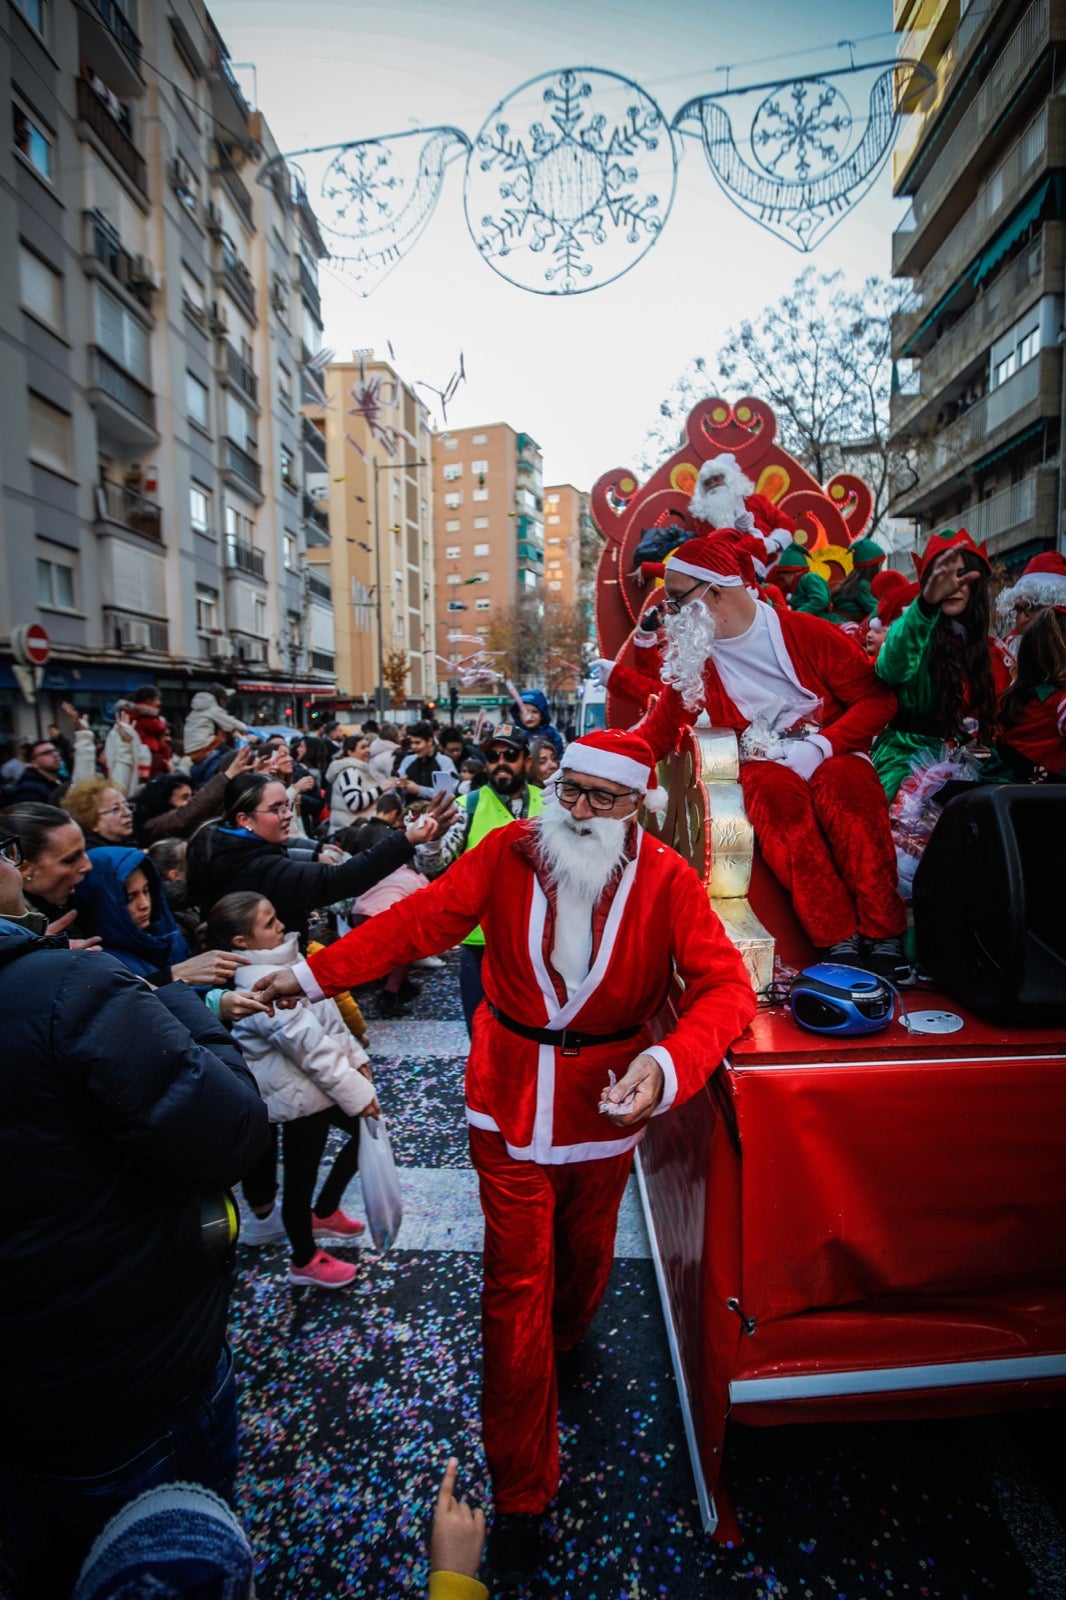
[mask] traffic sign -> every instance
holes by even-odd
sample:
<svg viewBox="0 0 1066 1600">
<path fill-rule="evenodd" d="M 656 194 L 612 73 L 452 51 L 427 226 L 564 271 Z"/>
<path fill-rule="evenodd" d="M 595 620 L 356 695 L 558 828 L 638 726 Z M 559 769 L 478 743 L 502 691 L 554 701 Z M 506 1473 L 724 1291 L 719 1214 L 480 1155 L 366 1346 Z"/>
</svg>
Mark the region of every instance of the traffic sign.
<svg viewBox="0 0 1066 1600">
<path fill-rule="evenodd" d="M 13 631 L 11 637 L 12 652 L 17 660 L 24 665 L 39 667 L 45 666 L 50 656 L 51 648 L 49 637 L 44 627 L 37 623 L 19 625 Z"/>
</svg>

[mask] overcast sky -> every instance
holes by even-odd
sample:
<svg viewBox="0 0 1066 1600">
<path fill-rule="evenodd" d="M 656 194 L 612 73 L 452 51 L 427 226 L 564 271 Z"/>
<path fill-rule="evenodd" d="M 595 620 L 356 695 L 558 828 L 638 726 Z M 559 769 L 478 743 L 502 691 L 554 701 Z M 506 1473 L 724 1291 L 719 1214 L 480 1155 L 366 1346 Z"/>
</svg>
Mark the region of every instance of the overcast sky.
<svg viewBox="0 0 1066 1600">
<path fill-rule="evenodd" d="M 586 489 L 605 469 L 635 463 L 663 398 L 692 355 L 712 356 L 726 329 L 774 300 L 806 265 L 843 270 L 852 281 L 890 272 L 890 233 L 903 207 L 891 198 L 888 168 L 865 199 L 813 253 L 803 256 L 744 217 L 721 193 L 695 140 L 683 140 L 673 209 L 659 242 L 622 279 L 594 292 L 563 297 L 532 294 L 507 283 L 481 259 L 466 228 L 463 204 L 463 161 L 449 167 L 437 211 L 411 252 L 367 299 L 323 273 L 325 342 L 346 358 L 355 347 L 393 347 L 401 374 L 443 388 L 463 351 L 467 380 L 449 407 L 448 422 L 458 426 L 503 420 L 533 435 L 543 448 L 546 482 L 568 481 Z M 666 0 L 656 7 L 627 0 L 529 0 L 517 7 L 490 0 L 380 0 L 214 0 L 210 8 L 236 64 L 254 63 L 254 94 L 282 151 L 447 123 L 474 137 L 493 108 L 528 79 L 568 65 L 600 68 L 633 79 L 656 100 L 668 121 L 691 96 L 725 87 L 721 66 L 732 66 L 731 83 L 754 83 L 848 64 L 841 39 L 856 40 L 855 59 L 872 62 L 895 54 L 890 0 L 824 0 L 817 6 L 762 0 L 743 6 L 712 0 Z M 848 91 L 857 115 L 865 110 L 865 89 Z M 236 74 L 252 95 L 253 74 L 240 65 Z"/>
</svg>

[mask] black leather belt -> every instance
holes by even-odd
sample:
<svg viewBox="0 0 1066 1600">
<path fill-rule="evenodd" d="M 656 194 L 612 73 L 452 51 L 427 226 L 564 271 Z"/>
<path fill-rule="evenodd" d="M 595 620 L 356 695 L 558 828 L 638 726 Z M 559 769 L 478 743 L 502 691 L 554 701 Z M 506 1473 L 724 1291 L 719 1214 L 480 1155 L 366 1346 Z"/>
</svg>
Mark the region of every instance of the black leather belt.
<svg viewBox="0 0 1066 1600">
<path fill-rule="evenodd" d="M 588 1034 L 569 1029 L 556 1030 L 531 1027 L 518 1022 L 507 1015 L 491 1002 L 486 1001 L 493 1016 L 506 1028 L 517 1035 L 537 1043 L 559 1048 L 563 1056 L 576 1056 L 582 1048 L 623 1041 L 631 1038 L 640 1032 L 640 1027 L 635 1027 L 608 1034 Z"/>
</svg>

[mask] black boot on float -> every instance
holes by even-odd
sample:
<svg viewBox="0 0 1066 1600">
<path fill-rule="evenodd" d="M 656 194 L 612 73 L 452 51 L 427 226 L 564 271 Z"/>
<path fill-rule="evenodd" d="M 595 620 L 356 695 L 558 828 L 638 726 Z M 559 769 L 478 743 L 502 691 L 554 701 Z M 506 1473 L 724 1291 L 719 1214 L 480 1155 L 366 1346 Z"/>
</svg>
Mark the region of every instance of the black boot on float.
<svg viewBox="0 0 1066 1600">
<path fill-rule="evenodd" d="M 497 1513 L 488 1540 L 488 1562 L 496 1577 L 503 1583 L 519 1583 L 535 1575 L 540 1565 L 543 1515 L 532 1513 Z"/>
</svg>

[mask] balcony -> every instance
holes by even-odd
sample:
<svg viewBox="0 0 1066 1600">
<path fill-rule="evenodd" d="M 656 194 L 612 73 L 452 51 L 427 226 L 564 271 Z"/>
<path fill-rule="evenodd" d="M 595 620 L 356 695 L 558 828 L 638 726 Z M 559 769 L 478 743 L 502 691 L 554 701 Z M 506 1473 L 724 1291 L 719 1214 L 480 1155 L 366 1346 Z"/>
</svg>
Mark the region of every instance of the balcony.
<svg viewBox="0 0 1066 1600">
<path fill-rule="evenodd" d="M 102 348 L 92 347 L 90 351 L 90 404 L 106 414 L 108 433 L 113 437 L 139 446 L 157 441 L 159 436 L 155 424 L 154 394 L 147 387 L 123 368 Z"/>
<path fill-rule="evenodd" d="M 989 393 L 918 448 L 919 484 L 892 508 L 895 515 L 923 516 L 927 508 L 936 503 L 951 480 L 969 478 L 981 464 L 1043 418 L 1059 416 L 1062 354 L 1058 349 L 1044 350 L 1001 385 Z"/>
<path fill-rule="evenodd" d="M 254 404 L 257 404 L 257 377 L 252 367 L 226 339 L 221 339 L 218 346 L 217 359 L 217 368 L 225 383 L 237 389 Z"/>
<path fill-rule="evenodd" d="M 216 122 L 231 140 L 242 145 L 247 145 L 250 139 L 249 120 L 251 113 L 250 108 L 238 84 L 228 57 L 223 52 L 223 48 L 216 44 L 212 56 L 210 78 L 212 113 Z"/>
<path fill-rule="evenodd" d="M 332 603 L 332 583 L 309 569 L 306 575 L 307 590 L 308 594 L 328 602 Z"/>
<path fill-rule="evenodd" d="M 113 607 L 105 606 L 102 611 L 105 647 L 132 652 L 149 651 L 155 653 L 167 653 L 169 646 L 168 624 L 164 621 L 149 618 Z"/>
<path fill-rule="evenodd" d="M 98 523 L 109 523 L 135 532 L 147 538 L 162 542 L 162 509 L 158 502 L 125 485 L 104 477 L 95 489 Z"/>
<path fill-rule="evenodd" d="M 261 494 L 261 468 L 256 458 L 245 449 L 228 437 L 223 440 L 223 469 L 241 480 L 242 484 L 250 487 Z"/>
<path fill-rule="evenodd" d="M 301 434 L 303 443 L 316 465 L 328 471 L 328 465 L 325 440 L 322 434 L 312 421 L 306 415 L 301 418 Z"/>
<path fill-rule="evenodd" d="M 78 43 L 82 57 L 102 72 L 117 93 L 134 96 L 144 93 L 144 83 L 141 70 L 142 44 L 122 6 L 114 0 L 86 0 L 77 10 Z"/>
<path fill-rule="evenodd" d="M 225 285 L 234 298 L 245 310 L 252 321 L 256 322 L 256 301 L 254 280 L 238 254 L 235 246 L 228 236 L 222 235 L 222 267 L 216 270 L 216 275 Z"/>
<path fill-rule="evenodd" d="M 251 230 L 254 229 L 253 202 L 251 193 L 240 177 L 236 167 L 225 146 L 215 140 L 216 164 L 212 175 L 220 178 L 233 202 Z"/>
<path fill-rule="evenodd" d="M 297 255 L 300 287 L 303 296 L 316 321 L 321 325 L 322 321 L 321 302 L 318 286 L 301 255 Z"/>
<path fill-rule="evenodd" d="M 1036 540 L 1053 540 L 1055 536 L 1058 481 L 1058 472 L 1054 466 L 1041 466 L 1018 482 L 1003 489 L 965 512 L 962 520 L 977 542 L 987 542 L 990 554 L 998 554 L 1013 547 Z"/>
<path fill-rule="evenodd" d="M 252 576 L 261 579 L 265 578 L 265 553 L 252 544 L 227 534 L 225 538 L 224 551 L 225 566 L 228 570 Z"/>
<path fill-rule="evenodd" d="M 80 121 L 89 129 L 147 202 L 148 196 L 147 165 L 125 128 L 112 114 L 107 104 L 84 78 L 78 76 L 76 83 L 77 115 Z"/>
</svg>

